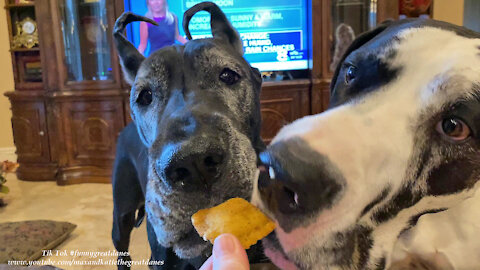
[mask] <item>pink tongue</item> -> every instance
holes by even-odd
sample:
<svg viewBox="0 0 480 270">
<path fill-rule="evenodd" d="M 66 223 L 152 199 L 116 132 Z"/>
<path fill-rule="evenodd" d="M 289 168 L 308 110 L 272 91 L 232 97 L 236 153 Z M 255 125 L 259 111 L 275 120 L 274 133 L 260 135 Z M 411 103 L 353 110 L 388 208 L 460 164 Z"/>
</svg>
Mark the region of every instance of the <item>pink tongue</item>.
<svg viewBox="0 0 480 270">
<path fill-rule="evenodd" d="M 284 255 L 280 252 L 279 251 L 275 251 L 269 248 L 265 248 L 264 251 L 265 255 L 278 267 L 281 269 L 286 270 L 298 270 L 298 269 L 293 263 L 286 259 Z"/>
</svg>

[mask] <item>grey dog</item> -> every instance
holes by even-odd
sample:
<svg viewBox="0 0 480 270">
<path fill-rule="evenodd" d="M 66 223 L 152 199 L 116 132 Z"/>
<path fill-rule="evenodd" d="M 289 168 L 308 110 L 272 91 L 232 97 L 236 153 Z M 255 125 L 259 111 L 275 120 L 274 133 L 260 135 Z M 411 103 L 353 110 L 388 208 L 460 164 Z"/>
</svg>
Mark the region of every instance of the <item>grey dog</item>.
<svg viewBox="0 0 480 270">
<path fill-rule="evenodd" d="M 250 66 L 243 57 L 243 49 L 240 37 L 219 8 L 209 1 L 195 5 L 185 13 L 183 27 L 190 40 L 189 21 L 196 12 L 204 10 L 211 14 L 211 27 L 213 38 L 191 40 L 183 46 L 177 45 L 167 47 L 153 53 L 147 59 L 122 35 L 126 25 L 134 21 L 145 21 L 155 24 L 151 19 L 125 12 L 116 22 L 114 32 L 115 43 L 126 80 L 132 85 L 130 96 L 131 115 L 133 120 L 119 135 L 116 158 L 113 175 L 114 216 L 112 234 L 113 241 L 117 250 L 125 253 L 128 249 L 131 229 L 142 222 L 145 206 L 147 217 L 147 231 L 152 253 L 152 261 L 164 261 L 163 269 L 189 269 L 200 266 L 210 253 L 212 246 L 199 237 L 191 223 L 191 216 L 200 209 L 214 206 L 232 197 L 250 199 L 257 166 L 258 153 L 265 148 L 260 136 L 260 109 L 259 98 L 261 86 L 261 76 L 258 70 Z M 129 268 L 130 256 L 120 256 L 125 265 L 118 268 Z M 250 260 L 257 254 L 254 247 Z"/>
</svg>

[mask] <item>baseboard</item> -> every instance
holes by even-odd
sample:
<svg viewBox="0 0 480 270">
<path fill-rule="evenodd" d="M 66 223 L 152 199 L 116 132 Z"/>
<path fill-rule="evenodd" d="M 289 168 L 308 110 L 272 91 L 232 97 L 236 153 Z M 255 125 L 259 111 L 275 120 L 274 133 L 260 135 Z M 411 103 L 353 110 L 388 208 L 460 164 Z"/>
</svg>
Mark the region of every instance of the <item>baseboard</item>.
<svg viewBox="0 0 480 270">
<path fill-rule="evenodd" d="M 14 147 L 7 147 L 3 148 L 0 148 L 0 162 L 6 160 L 12 161 L 15 162 L 17 161 L 17 157 L 15 153 L 16 152 L 16 148 Z"/>
</svg>

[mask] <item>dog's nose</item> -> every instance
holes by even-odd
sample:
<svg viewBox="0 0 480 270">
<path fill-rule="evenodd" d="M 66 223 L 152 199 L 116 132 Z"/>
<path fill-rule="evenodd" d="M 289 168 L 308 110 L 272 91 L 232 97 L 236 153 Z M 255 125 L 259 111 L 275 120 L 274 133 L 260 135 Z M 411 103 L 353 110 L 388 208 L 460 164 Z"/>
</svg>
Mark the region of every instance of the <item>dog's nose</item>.
<svg viewBox="0 0 480 270">
<path fill-rule="evenodd" d="M 267 151 L 260 154 L 260 159 L 263 164 L 259 167 L 260 171 L 258 186 L 261 196 L 263 200 L 272 212 L 282 215 L 301 214 L 307 215 L 320 210 L 330 207 L 342 192 L 345 185 L 345 181 L 341 173 L 331 161 L 325 156 L 311 148 L 304 140 L 298 138 L 276 143 L 270 146 Z"/>
<path fill-rule="evenodd" d="M 225 152 L 221 147 L 216 147 L 211 149 L 206 149 L 202 151 L 194 151 L 185 155 L 181 151 L 176 155 L 172 156 L 166 167 L 163 170 L 167 182 L 173 186 L 187 190 L 193 190 L 210 186 L 220 178 L 225 158 Z M 188 153 L 190 149 L 185 149 Z M 192 147 L 184 147 L 188 148 Z"/>
</svg>

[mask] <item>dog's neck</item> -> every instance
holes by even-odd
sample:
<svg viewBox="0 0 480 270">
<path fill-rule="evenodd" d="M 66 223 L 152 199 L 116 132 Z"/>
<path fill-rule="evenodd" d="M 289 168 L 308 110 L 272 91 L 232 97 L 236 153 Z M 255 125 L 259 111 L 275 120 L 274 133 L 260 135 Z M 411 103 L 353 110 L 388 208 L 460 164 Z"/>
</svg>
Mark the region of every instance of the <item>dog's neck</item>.
<svg viewBox="0 0 480 270">
<path fill-rule="evenodd" d="M 373 246 L 370 252 L 370 256 L 369 267 L 373 268 L 378 264 L 381 259 L 386 257 L 387 265 L 394 261 L 398 261 L 405 258 L 408 254 L 408 250 L 414 251 L 415 247 L 409 245 L 413 245 L 412 239 L 421 235 L 431 235 L 436 232 L 440 235 L 443 227 L 438 225 L 443 223 L 432 223 L 430 227 L 421 222 L 426 219 L 441 217 L 448 224 L 449 222 L 447 217 L 452 217 L 450 221 L 455 219 L 455 216 L 459 216 L 477 218 L 479 213 L 466 213 L 469 211 L 474 211 L 474 208 L 466 207 L 466 202 L 475 201 L 480 205 L 480 180 L 476 185 L 472 188 L 456 194 L 443 196 L 428 196 L 423 198 L 413 206 L 402 210 L 392 219 L 375 227 L 372 233 Z M 438 212 L 425 212 L 421 209 L 432 209 L 433 204 Z M 432 249 L 434 243 L 428 241 L 421 244 L 426 245 Z M 477 225 L 477 233 L 470 238 L 477 239 L 480 230 Z M 375 226 L 370 222 L 366 222 L 367 226 Z M 454 242 L 460 239 L 449 239 Z"/>
</svg>

